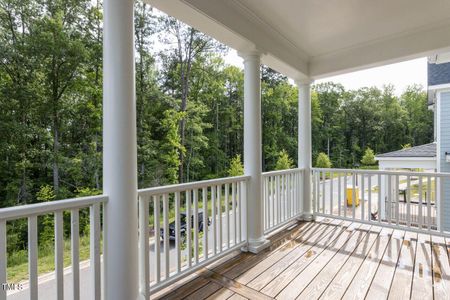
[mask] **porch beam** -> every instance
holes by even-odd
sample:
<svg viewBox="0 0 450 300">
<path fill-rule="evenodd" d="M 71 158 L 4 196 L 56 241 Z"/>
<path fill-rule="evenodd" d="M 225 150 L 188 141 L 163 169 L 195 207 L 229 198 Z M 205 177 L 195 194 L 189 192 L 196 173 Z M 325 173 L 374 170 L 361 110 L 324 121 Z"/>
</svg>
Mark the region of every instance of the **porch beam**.
<svg viewBox="0 0 450 300">
<path fill-rule="evenodd" d="M 260 73 L 261 55 L 259 52 L 253 51 L 238 54 L 244 59 L 244 170 L 245 174 L 251 177 L 247 186 L 247 230 L 248 246 L 247 250 L 253 253 L 257 253 L 269 246 L 269 241 L 265 239 L 263 228 L 263 210 L 262 187 L 262 142 L 261 111 L 261 77 Z"/>
<path fill-rule="evenodd" d="M 103 52 L 104 65 L 103 98 L 103 189 L 110 199 L 105 206 L 104 269 L 104 299 L 138 299 L 138 253 L 137 168 L 136 121 L 134 41 L 134 0 L 104 0 L 104 29 Z"/>
<path fill-rule="evenodd" d="M 301 201 L 303 205 L 303 219 L 309 221 L 313 220 L 313 218 L 311 188 L 312 146 L 311 148 L 311 86 L 312 80 L 302 80 L 296 82 L 298 87 L 298 167 L 304 169 L 303 184 L 303 192 Z"/>
</svg>

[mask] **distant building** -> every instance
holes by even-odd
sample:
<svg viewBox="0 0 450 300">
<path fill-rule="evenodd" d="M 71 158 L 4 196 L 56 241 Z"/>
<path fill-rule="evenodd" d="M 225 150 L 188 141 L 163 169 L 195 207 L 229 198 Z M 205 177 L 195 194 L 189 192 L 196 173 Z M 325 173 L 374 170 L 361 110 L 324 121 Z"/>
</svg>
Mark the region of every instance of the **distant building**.
<svg viewBox="0 0 450 300">
<path fill-rule="evenodd" d="M 428 61 L 428 108 L 434 111 L 434 142 L 427 144 L 376 155 L 376 160 L 378 160 L 380 170 L 411 169 L 423 169 L 427 171 L 446 172 L 450 172 L 450 161 L 447 161 L 446 154 L 450 152 L 450 53 L 429 56 Z M 441 207 L 444 215 L 450 215 L 450 182 L 443 180 L 437 190 L 436 199 L 442 199 Z M 387 193 L 387 182 L 381 182 L 380 188 L 382 196 L 386 197 Z M 444 218 L 443 223 L 444 230 L 450 230 L 450 218 Z M 447 195 L 443 200 L 439 195 Z M 382 207 L 382 215 L 384 209 Z"/>
</svg>

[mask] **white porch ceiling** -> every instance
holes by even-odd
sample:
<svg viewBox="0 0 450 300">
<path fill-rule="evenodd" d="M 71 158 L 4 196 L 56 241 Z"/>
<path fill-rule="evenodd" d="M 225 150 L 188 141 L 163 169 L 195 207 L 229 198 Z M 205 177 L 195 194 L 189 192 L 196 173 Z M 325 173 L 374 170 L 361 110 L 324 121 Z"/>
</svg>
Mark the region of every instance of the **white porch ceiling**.
<svg viewBox="0 0 450 300">
<path fill-rule="evenodd" d="M 257 49 L 264 53 L 263 58 L 264 63 L 294 79 L 301 79 L 305 77 L 316 79 L 362 69 L 419 57 L 450 50 L 450 0 L 277 0 L 145 0 L 146 2 L 204 32 L 235 49 L 243 51 Z"/>
</svg>

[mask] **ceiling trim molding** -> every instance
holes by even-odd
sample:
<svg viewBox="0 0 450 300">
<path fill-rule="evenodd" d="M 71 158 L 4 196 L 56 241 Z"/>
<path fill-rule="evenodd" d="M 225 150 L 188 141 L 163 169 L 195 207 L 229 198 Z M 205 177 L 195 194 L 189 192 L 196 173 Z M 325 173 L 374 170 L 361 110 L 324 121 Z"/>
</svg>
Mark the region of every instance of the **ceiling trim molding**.
<svg viewBox="0 0 450 300">
<path fill-rule="evenodd" d="M 431 55 L 437 52 L 444 52 L 450 50 L 450 19 L 445 22 L 441 22 L 433 27 L 428 26 L 423 27 L 419 30 L 409 31 L 400 35 L 396 35 L 366 43 L 324 55 L 316 56 L 311 58 L 309 68 L 311 77 L 317 79 L 364 69 Z"/>
</svg>

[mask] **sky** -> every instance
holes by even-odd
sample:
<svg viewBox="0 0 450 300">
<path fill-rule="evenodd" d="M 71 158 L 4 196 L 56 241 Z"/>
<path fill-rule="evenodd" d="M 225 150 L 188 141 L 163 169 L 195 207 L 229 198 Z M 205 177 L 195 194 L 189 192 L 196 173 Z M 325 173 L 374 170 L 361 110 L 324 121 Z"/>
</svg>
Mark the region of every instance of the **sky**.
<svg viewBox="0 0 450 300">
<path fill-rule="evenodd" d="M 359 71 L 336 76 L 330 77 L 315 81 L 317 83 L 331 81 L 342 84 L 347 89 L 357 89 L 363 87 L 375 86 L 381 88 L 385 85 L 390 84 L 394 85 L 396 94 L 399 95 L 410 85 L 415 84 L 419 84 L 426 88 L 427 84 L 427 57 L 407 61 Z M 242 58 L 238 56 L 235 50 L 231 50 L 225 57 L 225 61 L 228 63 L 242 68 L 243 66 Z"/>
</svg>

